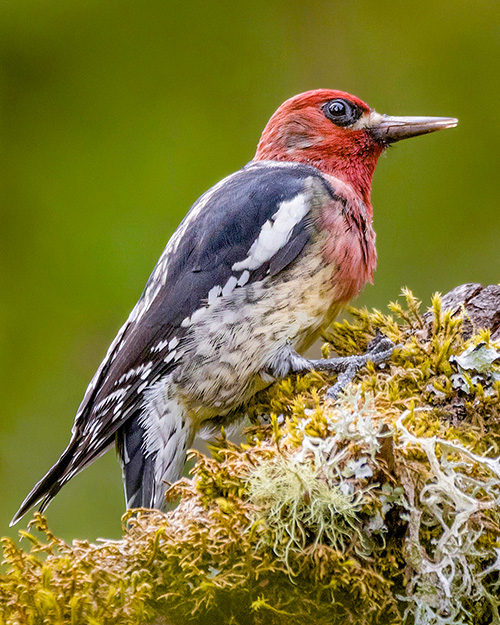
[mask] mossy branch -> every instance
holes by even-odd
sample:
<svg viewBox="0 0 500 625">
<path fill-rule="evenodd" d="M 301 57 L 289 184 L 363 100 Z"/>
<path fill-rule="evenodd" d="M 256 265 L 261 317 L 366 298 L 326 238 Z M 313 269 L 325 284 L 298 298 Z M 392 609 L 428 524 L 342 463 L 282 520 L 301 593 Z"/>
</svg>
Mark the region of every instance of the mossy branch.
<svg viewBox="0 0 500 625">
<path fill-rule="evenodd" d="M 31 548 L 26 552 L 9 539 L 3 538 L 5 573 L 0 578 L 0 624 L 117 624 L 124 623 L 253 625 L 363 623 L 435 625 L 500 623 L 500 371 L 495 340 L 500 338 L 500 286 L 463 285 L 442 298 L 436 294 L 427 313 L 409 290 L 403 291 L 404 303 L 390 303 L 391 314 L 352 308 L 350 321 L 336 322 L 325 336 L 324 353 L 352 354 L 361 352 L 377 332 L 383 332 L 398 345 L 389 364 L 366 367 L 337 401 L 325 400 L 326 375 L 313 373 L 284 380 L 262 393 L 246 408 L 251 422 L 244 445 L 235 445 L 223 436 L 213 445 L 212 458 L 198 454 L 193 476 L 174 485 L 168 495 L 181 501 L 173 512 L 141 511 L 124 516 L 124 536 L 118 541 L 64 543 L 51 533 L 43 516 L 37 514 L 31 525 L 46 537 L 42 540 L 24 531 Z"/>
</svg>

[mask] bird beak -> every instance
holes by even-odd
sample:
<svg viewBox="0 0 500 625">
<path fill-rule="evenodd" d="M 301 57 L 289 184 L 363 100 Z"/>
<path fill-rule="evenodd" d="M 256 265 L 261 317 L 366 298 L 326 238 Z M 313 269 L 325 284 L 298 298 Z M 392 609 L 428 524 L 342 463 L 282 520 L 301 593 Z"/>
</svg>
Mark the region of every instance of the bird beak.
<svg viewBox="0 0 500 625">
<path fill-rule="evenodd" d="M 372 134 L 375 138 L 383 143 L 388 144 L 404 139 L 433 132 L 443 129 L 456 127 L 458 120 L 454 118 L 436 117 L 398 117 L 381 115 L 379 119 L 370 129 Z"/>
</svg>

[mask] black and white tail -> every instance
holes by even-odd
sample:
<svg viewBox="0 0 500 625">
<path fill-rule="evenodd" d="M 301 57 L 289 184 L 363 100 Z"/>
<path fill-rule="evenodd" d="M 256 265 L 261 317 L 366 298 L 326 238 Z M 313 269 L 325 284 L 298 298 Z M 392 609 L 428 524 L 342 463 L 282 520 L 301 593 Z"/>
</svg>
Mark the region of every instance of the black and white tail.
<svg viewBox="0 0 500 625">
<path fill-rule="evenodd" d="M 165 494 L 170 484 L 181 478 L 185 463 L 187 449 L 191 446 L 194 436 L 184 418 L 174 419 L 171 413 L 151 415 L 146 408 L 141 418 L 129 420 L 117 433 L 117 450 L 120 457 L 127 508 L 155 508 L 161 510 L 165 510 Z"/>
<path fill-rule="evenodd" d="M 27 496 L 14 516 L 10 524 L 10 527 L 17 523 L 28 510 L 39 503 L 39 511 L 43 512 L 67 481 L 82 470 L 90 463 L 105 452 L 112 443 L 112 440 L 103 444 L 91 455 L 84 458 L 78 453 L 79 441 L 73 437 L 68 446 L 54 466 L 45 475 L 33 488 Z"/>
</svg>

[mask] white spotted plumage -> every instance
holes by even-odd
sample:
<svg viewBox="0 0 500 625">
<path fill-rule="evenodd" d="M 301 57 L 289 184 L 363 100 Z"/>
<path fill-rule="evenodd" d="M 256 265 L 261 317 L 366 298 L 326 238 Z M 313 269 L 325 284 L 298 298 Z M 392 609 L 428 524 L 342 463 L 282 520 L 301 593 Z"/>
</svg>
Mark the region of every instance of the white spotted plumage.
<svg viewBox="0 0 500 625">
<path fill-rule="evenodd" d="M 169 344 L 169 339 L 165 339 L 167 340 L 163 340 L 156 344 L 152 346 L 150 351 L 153 353 L 156 352 L 162 352 Z"/>
<path fill-rule="evenodd" d="M 95 408 L 96 412 L 102 411 L 106 407 L 110 404 L 117 402 L 126 395 L 127 389 L 128 391 L 129 386 L 125 386 L 109 394 L 105 397 L 100 402 L 96 404 Z"/>
<path fill-rule="evenodd" d="M 220 424 L 233 422 L 239 405 L 272 380 L 266 368 L 289 345 L 304 347 L 330 314 L 332 267 L 320 264 L 323 241 L 315 225 L 321 205 L 332 200 L 327 181 L 315 168 L 284 163 L 253 163 L 225 179 L 201 197 L 188 214 L 164 250 L 142 296 L 119 333 L 87 391 L 75 422 L 72 440 L 60 460 L 26 499 L 19 513 L 44 496 L 47 504 L 64 482 L 108 448 L 116 438 L 122 464 L 127 501 L 130 506 L 161 506 L 165 489 L 163 482 L 179 478 L 187 450 L 198 431 L 216 431 Z M 299 254 L 303 259 L 300 265 L 293 264 Z"/>
</svg>

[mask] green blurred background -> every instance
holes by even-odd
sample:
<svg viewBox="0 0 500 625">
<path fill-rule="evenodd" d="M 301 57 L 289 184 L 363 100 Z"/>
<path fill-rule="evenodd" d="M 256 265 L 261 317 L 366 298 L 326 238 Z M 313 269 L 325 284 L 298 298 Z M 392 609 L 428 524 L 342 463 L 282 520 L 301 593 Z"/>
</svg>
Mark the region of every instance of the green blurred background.
<svg viewBox="0 0 500 625">
<path fill-rule="evenodd" d="M 15 534 L 6 525 L 20 502 L 66 446 L 78 402 L 112 339 L 134 304 L 163 247 L 192 202 L 207 188 L 251 158 L 265 121 L 285 98 L 310 88 L 329 87 L 353 92 L 383 113 L 458 116 L 459 128 L 401 143 L 380 161 L 372 190 L 380 261 L 374 285 L 357 302 L 382 307 L 407 284 L 427 303 L 431 293 L 469 281 L 498 283 L 500 114 L 500 2 L 475 0 L 400 2 L 393 0 L 254 0 L 250 3 L 170 2 L 163 0 L 0 0 L 1 299 L 0 533 Z M 52 530 L 66 538 L 118 537 L 123 503 L 120 472 L 112 451 L 65 486 L 48 511 Z"/>
</svg>

